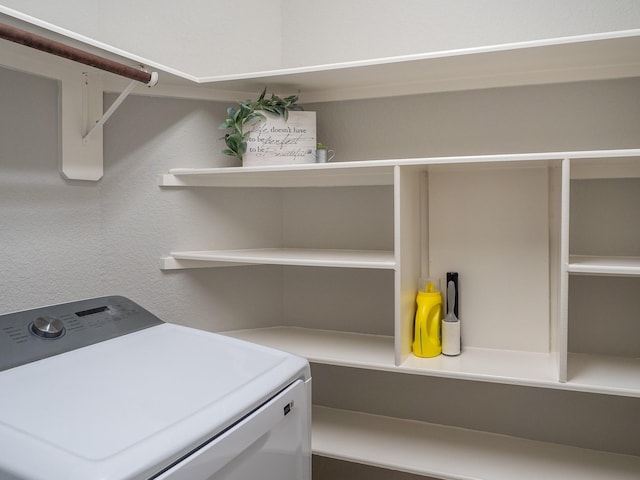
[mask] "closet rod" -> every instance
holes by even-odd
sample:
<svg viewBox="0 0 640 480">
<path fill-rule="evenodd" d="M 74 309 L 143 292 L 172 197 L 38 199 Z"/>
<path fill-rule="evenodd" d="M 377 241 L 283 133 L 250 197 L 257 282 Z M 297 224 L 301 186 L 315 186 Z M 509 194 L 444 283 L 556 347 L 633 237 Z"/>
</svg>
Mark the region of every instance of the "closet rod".
<svg viewBox="0 0 640 480">
<path fill-rule="evenodd" d="M 0 23 L 0 38 L 8 40 L 29 47 L 109 72 L 152 86 L 157 83 L 157 74 L 143 71 L 84 51 L 8 25 Z"/>
</svg>

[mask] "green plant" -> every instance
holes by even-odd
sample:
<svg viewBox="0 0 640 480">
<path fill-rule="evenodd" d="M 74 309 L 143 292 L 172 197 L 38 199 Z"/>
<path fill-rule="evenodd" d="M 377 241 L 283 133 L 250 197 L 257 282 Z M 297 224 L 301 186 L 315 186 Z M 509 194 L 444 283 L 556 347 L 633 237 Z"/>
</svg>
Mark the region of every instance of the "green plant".
<svg viewBox="0 0 640 480">
<path fill-rule="evenodd" d="M 266 87 L 256 101 L 252 101 L 238 102 L 238 108 L 230 107 L 227 110 L 227 117 L 223 123 L 218 127 L 222 130 L 228 129 L 232 131 L 221 138 L 225 140 L 226 148 L 221 151 L 227 155 L 234 156 L 241 160 L 247 149 L 247 139 L 250 133 L 246 128 L 266 118 L 262 111 L 287 120 L 289 111 L 294 110 L 304 110 L 301 106 L 297 104 L 298 99 L 298 95 L 294 95 L 284 98 L 272 94 L 270 98 L 266 98 Z"/>
</svg>

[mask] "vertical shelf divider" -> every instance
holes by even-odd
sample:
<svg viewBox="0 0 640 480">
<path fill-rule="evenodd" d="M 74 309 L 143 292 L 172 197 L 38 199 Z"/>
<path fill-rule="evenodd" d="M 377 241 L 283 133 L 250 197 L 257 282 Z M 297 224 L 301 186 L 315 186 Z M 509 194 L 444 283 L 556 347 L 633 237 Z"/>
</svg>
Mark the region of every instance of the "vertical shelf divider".
<svg viewBox="0 0 640 480">
<path fill-rule="evenodd" d="M 420 219 L 419 219 L 421 227 L 420 238 L 420 275 L 423 277 L 428 277 L 429 273 L 429 263 L 430 259 L 429 254 L 429 193 L 428 173 L 426 172 L 421 173 L 420 186 Z"/>
<path fill-rule="evenodd" d="M 422 244 L 426 239 L 422 238 L 423 227 L 425 219 L 422 206 L 423 194 L 421 187 L 424 177 L 420 172 L 408 167 L 394 166 L 394 249 L 396 260 L 395 283 L 395 311 L 394 338 L 395 364 L 399 366 L 404 362 L 411 353 L 411 347 L 413 332 L 414 311 L 417 281 L 421 273 L 422 257 L 421 259 Z"/>
<path fill-rule="evenodd" d="M 549 282 L 550 290 L 549 294 L 550 306 L 550 340 L 550 351 L 555 369 L 556 380 L 560 379 L 561 366 L 560 355 L 561 350 L 559 329 L 562 315 L 561 309 L 562 301 L 562 295 L 560 287 L 562 274 L 561 249 L 562 239 L 562 210 L 563 202 L 562 198 L 563 188 L 561 163 L 554 163 L 548 168 L 549 182 L 549 236 L 550 240 L 549 251 L 549 273 L 550 277 Z"/>
<path fill-rule="evenodd" d="M 571 178 L 570 169 L 570 159 L 565 157 L 562 161 L 561 186 L 561 208 L 560 231 L 560 273 L 559 296 L 559 308 L 558 343 L 559 377 L 559 382 L 568 382 L 568 303 L 569 275 L 568 271 L 569 261 L 569 238 L 570 204 L 570 182 Z"/>
</svg>

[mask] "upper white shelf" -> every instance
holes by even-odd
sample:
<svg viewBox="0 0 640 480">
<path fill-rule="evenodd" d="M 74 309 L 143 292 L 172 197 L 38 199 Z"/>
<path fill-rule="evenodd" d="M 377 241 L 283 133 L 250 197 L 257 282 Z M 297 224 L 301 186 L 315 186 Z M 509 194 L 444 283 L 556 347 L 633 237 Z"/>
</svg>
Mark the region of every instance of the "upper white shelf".
<svg viewBox="0 0 640 480">
<path fill-rule="evenodd" d="M 633 177 L 640 176 L 640 149 L 623 149 L 619 150 L 554 152 L 418 158 L 326 163 L 240 167 L 194 168 L 172 168 L 168 174 L 159 175 L 159 185 L 167 187 L 193 187 L 200 186 L 223 187 L 300 187 L 394 185 L 394 166 L 413 167 L 420 170 L 457 168 L 461 165 L 478 168 L 491 168 L 502 165 L 533 166 L 547 164 L 569 158 L 574 160 L 581 178 L 601 178 L 610 176 L 602 166 L 611 163 L 617 167 L 616 177 Z"/>
<path fill-rule="evenodd" d="M 640 276 L 640 257 L 609 257 L 593 256 L 571 255 L 569 260 L 568 271 L 573 274 L 596 275 L 627 276 Z"/>
<path fill-rule="evenodd" d="M 640 30 L 631 30 L 506 44 L 348 62 L 241 74 L 199 78 L 197 83 L 205 83 L 216 89 L 254 93 L 268 85 L 270 90 L 300 91 L 304 103 L 402 95 L 442 91 L 464 90 L 493 87 L 632 77 L 640 75 Z"/>
<path fill-rule="evenodd" d="M 584 158 L 577 162 L 572 162 L 571 169 L 571 180 L 577 180 L 631 178 L 640 178 L 640 158 L 632 155 L 628 157 L 608 158 Z"/>
<path fill-rule="evenodd" d="M 195 186 L 230 187 L 297 187 L 320 186 L 350 186 L 393 185 L 393 163 L 387 162 L 342 162 L 336 163 L 285 165 L 279 165 L 256 167 L 198 168 L 200 169 L 178 168 L 171 169 L 169 174 L 161 175 L 158 182 L 162 186 L 180 186 L 184 187 Z"/>
<path fill-rule="evenodd" d="M 270 70 L 208 76 L 161 63 L 92 39 L 0 5 L 0 18 L 4 22 L 93 53 L 130 65 L 144 65 L 160 73 L 160 83 L 151 90 L 139 89 L 136 94 L 221 100 L 239 100 L 253 96 L 266 86 L 276 93 L 299 92 L 303 103 L 384 97 L 443 91 L 467 90 L 497 87 L 633 77 L 640 76 L 640 29 L 627 30 L 475 47 L 315 65 L 290 67 L 286 65 Z M 120 90 L 121 81 L 109 75 L 105 80 L 105 90 Z M 37 57 L 50 65 L 70 65 L 68 61 L 52 57 Z M 26 47 L 15 46 L 16 55 L 33 55 Z M 13 66 L 10 59 L 6 65 Z"/>
</svg>

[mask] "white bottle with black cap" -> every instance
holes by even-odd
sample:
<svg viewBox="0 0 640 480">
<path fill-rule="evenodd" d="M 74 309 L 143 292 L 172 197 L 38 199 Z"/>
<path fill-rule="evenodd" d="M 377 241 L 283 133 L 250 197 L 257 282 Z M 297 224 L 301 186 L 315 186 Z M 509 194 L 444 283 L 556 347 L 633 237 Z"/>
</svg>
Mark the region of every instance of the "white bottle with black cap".
<svg viewBox="0 0 640 480">
<path fill-rule="evenodd" d="M 457 303 L 457 286 L 455 280 L 457 280 L 457 273 L 454 280 L 453 275 L 447 274 L 447 314 L 442 323 L 442 354 L 449 356 L 458 356 L 461 352 L 461 338 L 460 321 L 456 315 L 455 311 L 455 307 Z"/>
</svg>

